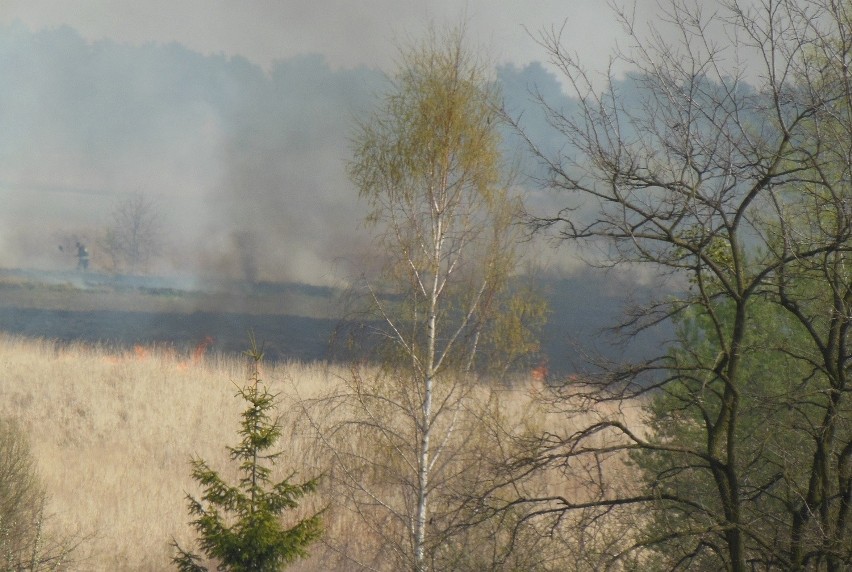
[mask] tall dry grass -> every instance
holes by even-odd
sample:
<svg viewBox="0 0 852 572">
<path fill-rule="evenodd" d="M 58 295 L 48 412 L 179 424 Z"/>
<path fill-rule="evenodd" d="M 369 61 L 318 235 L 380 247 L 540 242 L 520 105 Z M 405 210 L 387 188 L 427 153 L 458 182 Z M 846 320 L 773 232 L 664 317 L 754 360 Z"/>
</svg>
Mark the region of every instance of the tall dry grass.
<svg viewBox="0 0 852 572">
<path fill-rule="evenodd" d="M 115 352 L 108 348 L 30 340 L 0 336 L 0 415 L 15 417 L 29 436 L 40 472 L 51 498 L 48 510 L 54 523 L 87 539 L 77 555 L 82 570 L 168 570 L 172 535 L 186 546 L 191 538 L 184 497 L 186 491 L 197 493 L 187 461 L 196 454 L 228 474 L 229 463 L 223 445 L 236 443 L 239 419 L 244 403 L 234 397 L 236 384 L 245 381 L 245 364 L 241 359 L 216 356 L 199 358 L 162 349 L 138 348 L 128 352 Z M 289 364 L 278 366 L 266 365 L 265 378 L 273 392 L 282 391 L 284 384 L 296 379 L 305 391 L 319 390 L 327 382 L 323 367 Z M 298 439 L 283 443 L 286 453 L 280 465 L 309 473 L 314 469 L 300 451 Z"/>
<path fill-rule="evenodd" d="M 29 436 L 42 478 L 49 492 L 52 520 L 65 534 L 72 532 L 86 539 L 77 554 L 78 570 L 169 570 L 172 537 L 187 547 L 195 536 L 187 523 L 185 493 L 199 494 L 190 476 L 189 458 L 197 454 L 229 478 L 235 474 L 223 446 L 236 443 L 239 417 L 245 403 L 235 397 L 235 384 L 246 380 L 246 362 L 238 357 L 183 355 L 167 348 L 140 348 L 129 351 L 41 340 L 30 340 L 0 335 L 0 416 L 15 417 Z M 263 364 L 262 377 L 273 393 L 281 393 L 284 415 L 296 397 L 306 399 L 336 390 L 346 372 L 318 364 Z M 531 420 L 532 397 L 542 387 L 524 386 L 522 390 L 502 391 L 499 398 L 503 416 L 533 422 L 537 431 L 546 425 L 550 430 L 567 431 L 583 422 L 580 415 L 569 416 L 557 411 L 537 410 Z M 284 454 L 279 464 L 281 477 L 297 469 L 299 478 L 306 479 L 326 470 L 327 459 L 322 459 L 311 434 L 288 432 L 281 444 Z M 313 507 L 328 504 L 326 528 L 333 537 L 357 536 L 359 526 L 350 512 L 333 506 L 333 499 L 311 499 Z M 325 570 L 334 559 L 320 546 L 311 559 L 294 567 L 298 570 Z M 633 425 L 640 424 L 638 413 L 627 411 Z M 558 475 L 555 488 L 567 487 Z M 624 409 L 611 414 L 625 415 Z"/>
</svg>

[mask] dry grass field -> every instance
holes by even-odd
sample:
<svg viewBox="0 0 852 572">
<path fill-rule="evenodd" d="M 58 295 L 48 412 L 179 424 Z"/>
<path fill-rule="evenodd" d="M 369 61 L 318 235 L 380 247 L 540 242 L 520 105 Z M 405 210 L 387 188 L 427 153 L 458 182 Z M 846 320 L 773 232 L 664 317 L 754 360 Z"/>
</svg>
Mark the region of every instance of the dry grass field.
<svg viewBox="0 0 852 572">
<path fill-rule="evenodd" d="M 50 494 L 49 512 L 65 532 L 74 531 L 87 539 L 78 557 L 83 570 L 162 570 L 168 568 L 170 537 L 185 541 L 190 538 L 184 499 L 185 491 L 195 491 L 187 463 L 192 455 L 198 455 L 221 467 L 228 467 L 223 445 L 235 443 L 242 402 L 234 398 L 235 385 L 245 379 L 245 366 L 238 358 L 218 359 L 214 356 L 183 355 L 144 348 L 118 353 L 102 348 L 0 337 L 0 414 L 16 418 L 28 434 L 43 480 Z M 280 391 L 285 379 L 298 379 L 305 387 L 324 383 L 323 368 L 291 365 L 266 371 L 273 391 Z M 294 459 L 303 462 L 296 443 L 288 443 L 284 466 Z"/>
<path fill-rule="evenodd" d="M 49 492 L 51 520 L 62 532 L 86 539 L 76 554 L 77 570 L 169 570 L 171 538 L 187 544 L 193 536 L 187 524 L 185 492 L 198 492 L 189 476 L 189 458 L 197 454 L 219 469 L 229 467 L 223 445 L 234 444 L 243 402 L 235 398 L 235 384 L 245 381 L 246 367 L 241 358 L 138 347 L 130 351 L 0 336 L 0 415 L 15 418 L 28 434 L 41 476 Z M 339 374 L 320 364 L 285 363 L 264 365 L 263 379 L 287 404 L 297 392 L 300 397 L 319 395 L 339 383 Z M 298 478 L 308 478 L 324 470 L 306 437 L 290 434 L 281 445 L 285 453 L 280 464 L 283 471 L 298 470 Z M 351 535 L 358 525 L 347 521 L 345 513 L 330 510 L 326 524 L 330 534 Z M 506 391 L 505 415 L 522 414 L 533 392 Z M 293 569 L 324 570 L 322 546 L 314 557 Z"/>
</svg>

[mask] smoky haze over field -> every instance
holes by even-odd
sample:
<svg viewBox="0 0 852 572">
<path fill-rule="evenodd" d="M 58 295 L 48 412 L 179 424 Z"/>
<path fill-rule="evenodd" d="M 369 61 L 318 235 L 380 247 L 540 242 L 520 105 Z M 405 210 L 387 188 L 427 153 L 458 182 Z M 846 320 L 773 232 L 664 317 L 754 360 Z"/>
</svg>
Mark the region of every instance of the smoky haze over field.
<svg viewBox="0 0 852 572">
<path fill-rule="evenodd" d="M 58 234 L 73 233 L 94 244 L 114 207 L 129 193 L 141 192 L 158 202 L 162 213 L 166 247 L 158 270 L 166 272 L 190 267 L 201 274 L 230 275 L 244 273 L 248 255 L 268 278 L 314 281 L 322 280 L 336 229 L 356 229 L 354 213 L 342 166 L 346 155 L 345 125 L 381 83 L 379 74 L 366 70 L 332 72 L 318 56 L 277 63 L 268 74 L 244 60 L 201 56 L 177 45 L 130 47 L 110 42 L 86 43 L 69 27 L 32 33 L 20 25 L 0 29 L 0 120 L 4 126 L 0 140 L 0 181 L 5 205 L 0 255 L 4 266 L 68 264 L 55 252 Z"/>
<path fill-rule="evenodd" d="M 364 67 L 332 69 L 321 55 L 304 55 L 274 62 L 267 70 L 240 57 L 201 55 L 175 43 L 133 46 L 108 40 L 88 42 L 69 27 L 33 31 L 19 22 L 0 27 L 0 227 L 0 267 L 72 268 L 76 261 L 56 245 L 80 238 L 93 247 L 93 266 L 104 263 L 97 243 L 115 207 L 131 193 L 143 193 L 160 206 L 165 247 L 151 270 L 163 274 L 192 274 L 206 280 L 214 277 L 337 283 L 352 272 L 347 265 L 365 252 L 370 244 L 362 225 L 363 209 L 344 171 L 353 121 L 367 113 L 386 82 L 380 70 Z M 535 87 L 553 101 L 571 103 L 560 92 L 559 83 L 538 63 L 521 68 L 506 64 L 496 69 L 509 109 L 541 134 L 545 128 L 540 111 L 530 106 L 529 89 Z M 508 147 L 518 142 L 508 136 Z"/>
</svg>

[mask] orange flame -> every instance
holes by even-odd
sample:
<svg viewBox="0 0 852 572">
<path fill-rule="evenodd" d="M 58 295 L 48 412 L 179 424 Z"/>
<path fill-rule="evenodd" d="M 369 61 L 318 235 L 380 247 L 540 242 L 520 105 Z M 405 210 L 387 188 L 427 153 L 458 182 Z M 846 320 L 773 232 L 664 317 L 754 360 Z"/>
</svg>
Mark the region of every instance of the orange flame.
<svg viewBox="0 0 852 572">
<path fill-rule="evenodd" d="M 193 352 L 192 357 L 193 362 L 197 363 L 201 361 L 209 348 L 215 343 L 215 339 L 211 336 L 205 336 L 196 346 Z"/>
<path fill-rule="evenodd" d="M 531 376 L 534 381 L 544 381 L 548 379 L 549 373 L 548 368 L 546 364 L 542 364 L 532 369 Z"/>
</svg>

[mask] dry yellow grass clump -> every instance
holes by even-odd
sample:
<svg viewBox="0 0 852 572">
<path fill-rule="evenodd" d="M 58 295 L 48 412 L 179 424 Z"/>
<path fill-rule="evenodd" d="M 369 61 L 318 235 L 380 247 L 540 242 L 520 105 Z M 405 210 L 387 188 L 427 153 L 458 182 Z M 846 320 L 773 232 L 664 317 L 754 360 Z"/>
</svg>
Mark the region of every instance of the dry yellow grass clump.
<svg viewBox="0 0 852 572">
<path fill-rule="evenodd" d="M 245 402 L 235 397 L 235 385 L 246 382 L 246 361 L 237 356 L 179 354 L 173 350 L 138 347 L 130 351 L 41 340 L 29 340 L 0 335 L 0 416 L 15 418 L 30 437 L 33 452 L 50 498 L 51 521 L 61 532 L 86 539 L 75 555 L 78 570 L 170 570 L 171 538 L 191 547 L 194 535 L 187 522 L 185 492 L 200 493 L 190 477 L 189 458 L 200 455 L 232 482 L 235 473 L 223 446 L 237 444 L 239 420 Z M 273 393 L 281 394 L 281 412 L 288 431 L 280 446 L 284 453 L 279 464 L 279 479 L 296 470 L 300 482 L 328 470 L 328 462 L 313 438 L 291 421 L 300 412 L 295 396 L 302 400 L 336 391 L 347 373 L 321 364 L 263 364 L 261 377 Z M 620 411 L 566 415 L 564 411 L 536 409 L 534 395 L 545 388 L 528 385 L 522 390 L 497 392 L 499 415 L 513 425 L 529 424 L 567 433 L 585 417 L 604 414 L 625 415 Z M 328 538 L 352 539 L 361 528 L 351 512 L 330 505 L 324 522 Z M 294 566 L 294 570 L 328 570 L 334 558 L 330 548 L 317 546 L 311 559 Z M 572 488 L 563 475 L 556 475 L 551 485 L 562 492 Z M 323 497 L 309 500 L 307 510 L 331 503 Z M 627 413 L 637 425 L 638 413 Z"/>
</svg>

